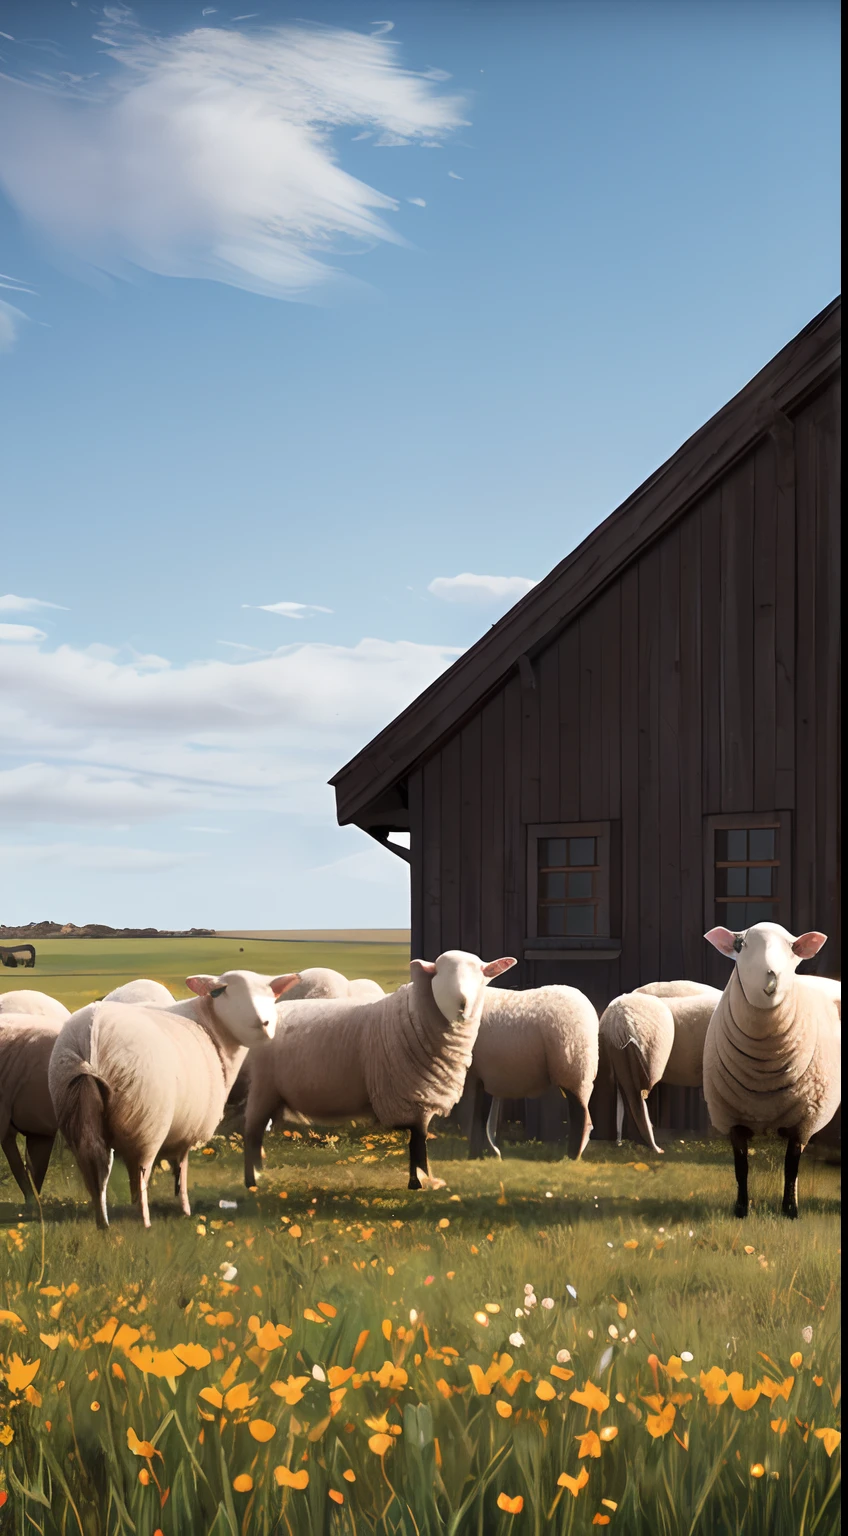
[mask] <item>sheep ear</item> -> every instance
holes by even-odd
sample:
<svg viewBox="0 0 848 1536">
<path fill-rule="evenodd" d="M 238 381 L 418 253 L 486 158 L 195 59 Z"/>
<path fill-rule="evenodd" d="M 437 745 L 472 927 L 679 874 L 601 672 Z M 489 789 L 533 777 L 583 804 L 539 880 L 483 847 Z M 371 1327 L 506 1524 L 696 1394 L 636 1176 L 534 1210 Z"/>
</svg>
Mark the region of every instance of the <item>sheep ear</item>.
<svg viewBox="0 0 848 1536">
<path fill-rule="evenodd" d="M 728 957 L 732 957 L 736 948 L 736 941 L 737 935 L 723 927 L 717 927 L 704 934 L 705 940 L 710 943 L 720 952 Z"/>
<path fill-rule="evenodd" d="M 794 954 L 802 959 L 810 959 L 817 953 L 827 940 L 827 935 L 817 931 L 810 931 L 795 939 L 791 947 Z"/>
<path fill-rule="evenodd" d="M 278 998 L 288 991 L 302 980 L 299 973 L 290 973 L 281 975 L 270 980 L 269 984 L 274 995 Z"/>
<path fill-rule="evenodd" d="M 211 975 L 198 975 L 186 978 L 185 984 L 192 992 L 201 997 L 209 995 L 213 987 L 217 984 L 218 978 Z"/>
<path fill-rule="evenodd" d="M 431 976 L 436 974 L 436 963 L 418 959 L 414 959 L 410 961 L 410 971 L 413 975 L 417 973 Z"/>
<path fill-rule="evenodd" d="M 483 965 L 482 971 L 484 976 L 488 979 L 496 977 L 517 964 L 517 960 L 512 957 L 503 957 Z"/>
</svg>

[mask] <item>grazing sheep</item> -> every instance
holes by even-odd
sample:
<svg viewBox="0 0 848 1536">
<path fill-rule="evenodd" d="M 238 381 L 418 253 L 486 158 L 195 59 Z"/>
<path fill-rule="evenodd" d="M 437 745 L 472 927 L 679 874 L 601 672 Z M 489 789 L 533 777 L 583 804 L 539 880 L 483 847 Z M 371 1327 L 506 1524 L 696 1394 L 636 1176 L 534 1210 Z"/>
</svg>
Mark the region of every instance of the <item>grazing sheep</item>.
<svg viewBox="0 0 848 1536">
<path fill-rule="evenodd" d="M 98 1226 L 107 1226 L 106 1189 L 115 1151 L 127 1165 L 133 1199 L 139 1203 L 144 1225 L 149 1228 L 148 1185 L 154 1161 L 160 1152 L 170 1155 L 177 1165 L 182 1212 L 191 1214 L 187 1191 L 188 1149 L 208 1138 L 219 1124 L 227 1094 L 250 1045 L 275 1034 L 277 998 L 298 981 L 297 974 L 268 978 L 246 971 L 229 971 L 218 977 L 204 975 L 187 978 L 186 984 L 196 996 L 168 1008 L 100 1002 L 81 1009 L 60 1030 L 49 1065 L 49 1086 L 58 1124 L 75 1155 L 93 1203 Z"/>
<path fill-rule="evenodd" d="M 410 963 L 411 981 L 389 996 L 368 1003 L 343 1000 L 287 1002 L 274 1041 L 255 1052 L 245 1119 L 245 1183 L 254 1187 L 265 1125 L 284 1106 L 318 1122 L 368 1114 L 386 1127 L 409 1130 L 409 1189 L 421 1189 L 418 1169 L 429 1175 L 426 1136 L 432 1116 L 448 1114 L 460 1099 L 479 1027 L 485 987 L 491 979 L 517 963 L 512 957 L 485 963 L 477 957 L 460 951 L 448 951 L 433 962 L 414 960 Z"/>
<path fill-rule="evenodd" d="M 124 984 L 107 993 L 102 1001 L 106 1002 L 115 1001 L 128 1004 L 152 1004 L 156 1006 L 171 1006 L 175 1001 L 171 992 L 161 983 L 147 979 L 137 979 Z"/>
<path fill-rule="evenodd" d="M 24 1015 L 47 1019 L 53 1022 L 61 1023 L 70 1017 L 70 1012 L 62 1003 L 42 992 L 34 990 L 22 990 L 0 994 L 0 1016 L 5 1014 Z"/>
<path fill-rule="evenodd" d="M 506 1097 L 536 1097 L 556 1085 L 569 1099 L 568 1154 L 575 1159 L 581 1157 L 592 1128 L 588 1105 L 598 1068 L 599 1048 L 599 1025 L 596 1010 L 581 991 L 567 986 L 552 985 L 523 991 L 492 989 L 484 995 L 483 1011 L 468 1080 L 474 1091 L 469 1157 L 483 1155 L 483 1138 L 496 1157 L 501 1155 L 494 1139 L 501 1100 Z M 486 1120 L 483 1093 L 492 1095 L 493 1102 Z"/>
<path fill-rule="evenodd" d="M 600 1034 L 615 1077 L 617 1089 L 617 1144 L 622 1145 L 625 1100 L 641 1135 L 654 1152 L 662 1154 L 664 1149 L 657 1144 L 646 1101 L 649 1093 L 661 1080 L 672 1086 L 701 1087 L 703 1051 L 708 1024 L 722 993 L 716 989 L 693 981 L 652 982 L 612 1000 L 600 1018 Z"/>
<path fill-rule="evenodd" d="M 56 1118 L 48 1087 L 48 1064 L 63 1023 L 35 1015 L 16 1015 L 4 1012 L 0 1017 L 0 1142 L 13 1175 L 26 1200 L 31 1195 L 30 1176 L 36 1193 L 40 1193 L 49 1162 L 57 1127 Z M 17 1143 L 18 1134 L 24 1135 L 26 1143 L 26 1167 L 21 1158 Z"/>
<path fill-rule="evenodd" d="M 300 980 L 286 993 L 285 1002 L 278 1004 L 278 1024 L 283 1018 L 283 1012 L 292 1001 L 309 999 L 347 998 L 356 1002 L 378 999 L 386 995 L 377 982 L 363 978 L 349 980 L 342 974 L 329 968 L 304 968 L 299 974 Z M 222 1129 L 228 1134 L 243 1134 L 245 1109 L 248 1095 L 252 1056 L 248 1055 L 241 1067 L 227 1099 Z"/>
<path fill-rule="evenodd" d="M 791 1219 L 798 1216 L 797 1185 L 801 1154 L 811 1137 L 828 1123 L 841 1101 L 841 1005 L 819 979 L 795 975 L 800 960 L 812 958 L 827 940 L 824 934 L 812 931 L 795 938 L 778 924 L 763 922 L 737 934 L 719 926 L 705 935 L 706 940 L 736 963 L 710 1022 L 704 1049 L 704 1090 L 712 1125 L 730 1138 L 733 1149 L 737 1186 L 736 1215 L 743 1218 L 748 1212 L 748 1143 L 754 1134 L 776 1132 L 787 1139 L 782 1213 Z"/>
</svg>

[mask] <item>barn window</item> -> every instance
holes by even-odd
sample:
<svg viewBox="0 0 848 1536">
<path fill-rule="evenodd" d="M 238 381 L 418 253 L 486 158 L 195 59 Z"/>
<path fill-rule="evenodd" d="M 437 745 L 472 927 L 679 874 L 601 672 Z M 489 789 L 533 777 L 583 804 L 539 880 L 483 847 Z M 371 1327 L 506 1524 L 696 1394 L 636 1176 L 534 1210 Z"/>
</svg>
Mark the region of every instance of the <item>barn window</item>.
<svg viewBox="0 0 848 1536">
<path fill-rule="evenodd" d="M 708 818 L 706 915 L 709 922 L 738 932 L 759 922 L 770 921 L 790 926 L 790 842 L 788 813 L 751 813 Z"/>
<path fill-rule="evenodd" d="M 580 942 L 609 936 L 609 823 L 533 825 L 528 830 L 528 935 L 534 939 Z"/>
</svg>

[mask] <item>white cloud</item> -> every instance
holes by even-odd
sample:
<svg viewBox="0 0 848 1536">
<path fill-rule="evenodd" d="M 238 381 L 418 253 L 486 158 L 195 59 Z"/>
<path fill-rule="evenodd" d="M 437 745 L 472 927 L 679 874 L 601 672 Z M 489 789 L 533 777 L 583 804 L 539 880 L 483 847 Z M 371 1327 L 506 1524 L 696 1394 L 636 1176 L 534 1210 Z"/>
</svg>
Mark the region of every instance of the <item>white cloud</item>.
<svg viewBox="0 0 848 1536">
<path fill-rule="evenodd" d="M 0 596 L 0 613 L 25 612 L 46 608 L 64 611 L 69 611 L 58 604 L 31 597 L 24 597 L 9 593 Z"/>
<path fill-rule="evenodd" d="M 186 860 L 204 857 L 201 853 L 184 854 L 173 851 L 145 849 L 128 846 L 123 847 L 74 842 L 55 842 L 48 844 L 0 845 L 0 867 L 7 873 L 40 865 L 63 871 L 79 869 L 115 872 L 164 872 L 175 868 Z"/>
<path fill-rule="evenodd" d="M 135 825 L 155 819 L 236 810 L 294 813 L 326 820 L 332 814 L 332 794 L 325 781 L 460 654 L 454 648 L 365 639 L 354 646 L 295 644 L 250 661 L 204 660 L 184 666 L 148 667 L 149 660 L 62 645 L 52 650 L 22 643 L 0 647 L 0 693 L 4 697 L 3 758 L 0 762 L 0 825 L 46 822 Z"/>
<path fill-rule="evenodd" d="M 32 626 L 4 623 L 0 623 L 0 641 L 7 641 L 21 643 L 37 642 L 46 639 L 45 632 Z"/>
<path fill-rule="evenodd" d="M 424 199 L 417 197 L 412 197 L 407 199 L 409 203 L 423 208 L 426 207 L 426 202 Z"/>
<path fill-rule="evenodd" d="M 438 598 L 455 603 L 493 604 L 515 603 L 537 584 L 533 579 L 519 576 L 496 576 L 472 574 L 466 572 L 453 577 L 438 577 L 429 583 L 428 591 Z"/>
<path fill-rule="evenodd" d="M 258 605 L 243 604 L 243 608 L 254 608 L 258 611 L 264 611 L 273 613 L 293 619 L 299 619 L 310 613 L 331 614 L 333 610 L 322 606 L 291 601 L 282 601 L 274 604 Z"/>
<path fill-rule="evenodd" d="M 311 875 L 320 875 L 394 887 L 408 882 L 409 877 L 403 862 L 374 843 L 373 846 L 331 862 L 316 866 L 306 872 Z"/>
<path fill-rule="evenodd" d="M 0 300 L 0 352 L 10 352 L 16 342 L 21 323 L 26 321 L 28 317 L 19 309 L 4 301 Z"/>
<path fill-rule="evenodd" d="M 143 32 L 125 8 L 109 7 L 98 39 L 115 72 L 73 87 L 60 77 L 5 80 L 0 109 L 0 181 L 19 212 L 63 249 L 103 270 L 126 276 L 136 267 L 167 276 L 211 279 L 279 298 L 299 299 L 340 276 L 330 261 L 333 251 L 400 239 L 385 219 L 397 201 L 340 169 L 331 137 L 341 127 L 361 127 L 376 133 L 378 145 L 438 140 L 463 123 L 461 98 L 438 93 L 440 72 L 415 73 L 402 65 L 398 46 L 385 37 L 305 24 L 280 26 L 246 33 L 232 27 L 203 27 L 166 37 Z"/>
</svg>

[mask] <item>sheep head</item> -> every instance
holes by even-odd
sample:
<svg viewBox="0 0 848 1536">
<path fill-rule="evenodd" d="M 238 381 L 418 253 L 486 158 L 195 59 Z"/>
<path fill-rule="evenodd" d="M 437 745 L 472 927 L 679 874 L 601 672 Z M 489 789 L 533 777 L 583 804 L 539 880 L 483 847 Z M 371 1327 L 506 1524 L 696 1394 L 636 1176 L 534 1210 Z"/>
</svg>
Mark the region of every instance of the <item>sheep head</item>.
<svg viewBox="0 0 848 1536">
<path fill-rule="evenodd" d="M 473 954 L 457 950 L 442 953 L 435 962 L 413 960 L 410 967 L 412 974 L 416 972 L 430 976 L 434 1001 L 449 1024 L 469 1023 L 480 1014 L 484 990 L 488 982 L 517 963 L 513 957 L 505 957 L 486 963 Z"/>
<path fill-rule="evenodd" d="M 792 983 L 792 978 L 800 961 L 814 956 L 826 941 L 826 935 L 815 931 L 808 932 L 796 938 L 778 924 L 763 921 L 738 934 L 720 926 L 711 930 L 703 937 L 721 952 L 735 961 L 740 984 L 746 999 L 752 1007 L 771 1009 L 783 1001 Z"/>
<path fill-rule="evenodd" d="M 186 984 L 197 996 L 210 998 L 216 1018 L 240 1044 L 250 1047 L 274 1036 L 277 1021 L 276 1000 L 300 981 L 300 973 L 291 973 L 271 978 L 248 971 L 228 971 L 219 976 L 199 975 L 186 978 Z"/>
</svg>

